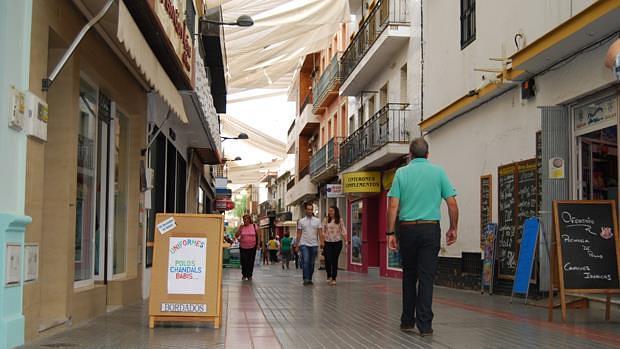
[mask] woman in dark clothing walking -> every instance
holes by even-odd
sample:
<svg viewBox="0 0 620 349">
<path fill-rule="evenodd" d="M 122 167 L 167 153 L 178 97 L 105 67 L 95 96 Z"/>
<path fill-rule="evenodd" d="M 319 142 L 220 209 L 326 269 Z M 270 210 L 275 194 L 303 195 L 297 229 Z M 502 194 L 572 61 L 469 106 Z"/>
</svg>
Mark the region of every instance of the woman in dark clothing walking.
<svg viewBox="0 0 620 349">
<path fill-rule="evenodd" d="M 240 261 L 242 269 L 242 280 L 247 281 L 252 280 L 252 277 L 255 259 L 257 246 L 260 246 L 260 243 L 256 226 L 252 221 L 251 215 L 243 215 L 243 224 L 236 230 L 235 237 L 239 239 L 240 245 Z"/>
<path fill-rule="evenodd" d="M 339 209 L 335 206 L 331 206 L 328 210 L 328 217 L 325 218 L 323 222 L 323 230 L 325 246 L 324 248 L 325 256 L 325 267 L 327 274 L 327 280 L 330 286 L 336 285 L 336 281 L 338 266 L 338 259 L 343 246 L 343 241 L 348 245 L 347 234 L 344 223 L 340 216 Z"/>
</svg>

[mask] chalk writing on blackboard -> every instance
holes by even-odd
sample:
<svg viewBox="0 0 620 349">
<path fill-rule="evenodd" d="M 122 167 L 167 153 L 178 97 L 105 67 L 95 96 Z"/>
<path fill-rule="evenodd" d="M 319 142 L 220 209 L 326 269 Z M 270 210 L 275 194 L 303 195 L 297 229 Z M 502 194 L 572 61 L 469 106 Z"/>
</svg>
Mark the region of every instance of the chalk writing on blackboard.
<svg viewBox="0 0 620 349">
<path fill-rule="evenodd" d="M 615 203 L 611 201 L 561 201 L 554 204 L 554 217 L 556 224 L 556 240 L 558 244 L 559 267 L 564 281 L 565 289 L 594 290 L 620 289 L 618 273 L 617 225 L 615 215 Z"/>
</svg>

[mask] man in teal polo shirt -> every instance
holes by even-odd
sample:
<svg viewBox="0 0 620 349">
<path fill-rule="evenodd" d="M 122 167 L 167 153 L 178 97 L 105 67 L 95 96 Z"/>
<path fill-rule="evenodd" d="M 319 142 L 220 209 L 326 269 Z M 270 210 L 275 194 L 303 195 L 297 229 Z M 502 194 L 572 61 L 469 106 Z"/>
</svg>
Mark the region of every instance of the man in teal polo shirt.
<svg viewBox="0 0 620 349">
<path fill-rule="evenodd" d="M 433 318 L 432 305 L 433 284 L 437 266 L 441 235 L 439 223 L 441 217 L 440 208 L 442 199 L 447 202 L 450 220 L 450 227 L 446 234 L 447 245 L 451 245 L 457 240 L 458 207 L 456 200 L 456 191 L 448 179 L 444 169 L 428 162 L 428 143 L 422 138 L 416 138 L 410 144 L 410 155 L 413 160 L 407 165 L 397 170 L 389 193 L 388 224 L 388 247 L 392 250 L 400 249 L 403 277 L 402 281 L 403 307 L 401 318 L 401 331 L 413 331 L 417 325 L 421 337 L 433 334 L 432 323 Z M 398 240 L 394 236 L 397 213 L 400 222 Z"/>
</svg>

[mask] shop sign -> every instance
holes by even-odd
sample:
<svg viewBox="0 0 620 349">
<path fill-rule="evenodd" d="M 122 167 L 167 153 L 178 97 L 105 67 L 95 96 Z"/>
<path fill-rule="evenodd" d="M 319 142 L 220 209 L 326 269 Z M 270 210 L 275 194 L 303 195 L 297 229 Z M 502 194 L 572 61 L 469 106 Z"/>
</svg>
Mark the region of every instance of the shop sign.
<svg viewBox="0 0 620 349">
<path fill-rule="evenodd" d="M 186 2 L 183 0 L 156 0 L 154 11 L 160 22 L 166 35 L 171 43 L 177 56 L 181 62 L 184 70 L 188 77 L 192 77 L 192 59 L 193 49 L 191 43 L 191 38 L 186 26 L 184 18 L 186 11 Z"/>
<path fill-rule="evenodd" d="M 276 221 L 280 222 L 283 221 L 288 221 L 292 220 L 292 212 L 286 211 L 288 212 L 281 212 L 276 214 Z"/>
<path fill-rule="evenodd" d="M 259 222 L 259 226 L 265 226 L 269 225 L 270 221 L 270 218 L 268 217 L 262 217 L 264 218 L 260 218 Z"/>
<path fill-rule="evenodd" d="M 343 174 L 343 179 L 344 193 L 379 193 L 381 190 L 381 173 L 374 171 L 366 171 L 362 172 L 355 172 L 347 173 Z"/>
<path fill-rule="evenodd" d="M 173 312 L 194 313 L 207 313 L 207 304 L 183 303 L 161 303 L 160 312 Z"/>
<path fill-rule="evenodd" d="M 394 179 L 397 168 L 394 168 L 383 172 L 382 179 L 382 183 L 383 187 L 386 191 L 390 189 Z"/>
<path fill-rule="evenodd" d="M 171 237 L 169 241 L 168 276 L 168 281 L 167 286 L 168 294 L 205 294 L 205 283 L 207 238 Z"/>
<path fill-rule="evenodd" d="M 233 202 L 229 199 L 218 199 L 220 200 L 215 200 L 215 209 L 218 211 L 222 211 L 231 210 L 235 208 L 234 202 Z"/>
<path fill-rule="evenodd" d="M 224 188 L 225 189 L 220 188 L 216 188 L 216 192 L 215 193 L 216 199 L 230 199 L 232 196 L 232 191 L 233 190 Z"/>
<path fill-rule="evenodd" d="M 327 198 L 337 198 L 342 197 L 344 196 L 342 186 L 341 184 L 326 184 L 326 194 Z"/>
<path fill-rule="evenodd" d="M 549 160 L 549 179 L 564 179 L 565 177 L 565 163 L 562 157 L 554 157 Z"/>
<path fill-rule="evenodd" d="M 228 182 L 228 178 L 224 177 L 216 177 L 215 180 L 215 188 L 218 189 L 226 189 L 227 187 Z"/>
<path fill-rule="evenodd" d="M 609 124 L 616 125 L 617 115 L 617 111 L 616 96 L 585 105 L 574 110 L 574 125 L 575 131 L 579 131 L 593 128 Z"/>
</svg>

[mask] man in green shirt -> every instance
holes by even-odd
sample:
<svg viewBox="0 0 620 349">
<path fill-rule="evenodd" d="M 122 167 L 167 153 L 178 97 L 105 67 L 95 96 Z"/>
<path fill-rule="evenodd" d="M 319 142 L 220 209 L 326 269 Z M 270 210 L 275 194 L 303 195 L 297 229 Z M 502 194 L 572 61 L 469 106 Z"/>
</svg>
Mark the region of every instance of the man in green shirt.
<svg viewBox="0 0 620 349">
<path fill-rule="evenodd" d="M 286 267 L 287 271 L 289 268 L 289 264 L 291 257 L 291 248 L 292 240 L 290 237 L 290 233 L 287 231 L 284 236 L 281 240 L 280 247 L 280 254 L 282 258 L 282 269 Z"/>
<path fill-rule="evenodd" d="M 410 155 L 413 160 L 407 165 L 397 170 L 388 196 L 388 247 L 392 250 L 400 249 L 403 272 L 402 284 L 403 308 L 401 318 L 401 331 L 413 331 L 417 325 L 421 337 L 433 334 L 432 323 L 433 318 L 432 305 L 433 284 L 437 267 L 441 236 L 439 222 L 441 217 L 440 208 L 442 199 L 447 202 L 450 220 L 450 227 L 446 234 L 446 241 L 448 246 L 453 244 L 457 238 L 458 210 L 456 199 L 456 191 L 448 179 L 444 169 L 428 162 L 428 143 L 422 138 L 415 138 L 410 145 Z M 397 214 L 400 222 L 397 240 L 394 234 Z"/>
</svg>

